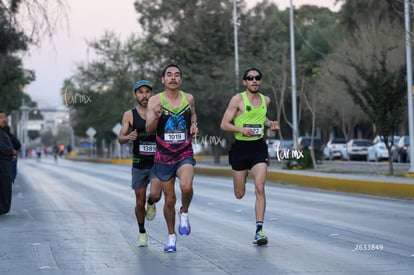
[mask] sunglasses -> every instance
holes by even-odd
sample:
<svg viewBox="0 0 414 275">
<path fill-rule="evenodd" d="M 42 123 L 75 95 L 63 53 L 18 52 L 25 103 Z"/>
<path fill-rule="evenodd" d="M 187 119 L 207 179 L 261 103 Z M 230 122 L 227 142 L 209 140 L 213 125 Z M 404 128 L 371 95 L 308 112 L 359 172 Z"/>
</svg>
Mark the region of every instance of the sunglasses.
<svg viewBox="0 0 414 275">
<path fill-rule="evenodd" d="M 262 77 L 260 75 L 254 76 L 248 75 L 247 77 L 246 75 L 246 80 L 249 81 L 253 81 L 254 78 L 256 81 L 260 81 Z"/>
</svg>

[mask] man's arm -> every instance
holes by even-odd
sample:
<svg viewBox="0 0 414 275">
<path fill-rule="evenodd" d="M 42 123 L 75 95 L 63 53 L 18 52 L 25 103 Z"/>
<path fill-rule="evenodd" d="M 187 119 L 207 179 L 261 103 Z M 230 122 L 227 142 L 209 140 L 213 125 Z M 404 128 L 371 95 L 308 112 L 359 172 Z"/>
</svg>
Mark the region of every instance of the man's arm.
<svg viewBox="0 0 414 275">
<path fill-rule="evenodd" d="M 264 125 L 271 128 L 270 129 L 270 130 L 275 131 L 280 129 L 278 121 L 274 121 L 270 120 L 266 115 L 266 117 Z M 271 100 L 270 99 L 268 96 L 265 96 L 265 98 L 267 109 L 269 105 Z"/>
<path fill-rule="evenodd" d="M 188 101 L 190 105 L 191 115 L 191 119 L 190 134 L 195 135 L 195 136 L 198 135 L 198 130 L 197 117 L 195 109 L 195 102 L 194 97 L 190 94 L 186 94 L 187 101 Z"/>
<path fill-rule="evenodd" d="M 14 135 L 9 132 L 8 135 L 9 133 L 9 137 L 12 143 L 14 150 L 16 150 L 17 151 L 21 149 L 21 144 L 20 142 L 15 135 Z"/>
<path fill-rule="evenodd" d="M 0 129 L 0 152 L 3 156 L 7 157 L 11 157 L 13 154 L 13 146 L 7 133 L 4 131 Z"/>
<path fill-rule="evenodd" d="M 251 128 L 247 128 L 239 127 L 235 126 L 232 122 L 235 117 L 236 116 L 239 109 L 240 102 L 242 101 L 242 98 L 240 94 L 236 94 L 238 95 L 233 96 L 225 112 L 220 126 L 223 131 L 234 132 L 240 132 L 244 134 L 246 136 L 251 136 L 255 133 L 254 132 Z"/>
<path fill-rule="evenodd" d="M 148 103 L 146 117 L 146 132 L 151 133 L 155 132 L 158 126 L 158 120 L 161 116 L 162 111 L 162 107 L 160 103 L 159 95 L 155 95 L 151 97 L 150 96 Z"/>
<path fill-rule="evenodd" d="M 131 129 L 132 116 L 132 112 L 129 110 L 124 113 L 121 125 L 121 128 L 118 137 L 118 141 L 120 144 L 124 144 L 130 141 L 131 140 L 135 140 L 136 138 L 136 131 L 129 133 Z M 134 137 L 135 135 L 135 139 Z"/>
</svg>

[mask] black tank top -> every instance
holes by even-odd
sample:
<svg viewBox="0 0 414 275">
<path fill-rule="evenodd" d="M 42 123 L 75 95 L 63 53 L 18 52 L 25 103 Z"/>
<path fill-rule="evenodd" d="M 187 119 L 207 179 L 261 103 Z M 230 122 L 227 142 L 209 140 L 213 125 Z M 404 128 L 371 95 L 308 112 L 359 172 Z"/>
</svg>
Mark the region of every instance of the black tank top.
<svg viewBox="0 0 414 275">
<path fill-rule="evenodd" d="M 149 169 L 153 167 L 156 146 L 155 139 L 155 133 L 147 133 L 145 126 L 146 122 L 139 114 L 135 107 L 130 111 L 132 111 L 133 117 L 133 121 L 132 130 L 137 130 L 138 137 L 133 143 L 133 156 L 132 163 L 133 167 L 140 169 Z"/>
</svg>

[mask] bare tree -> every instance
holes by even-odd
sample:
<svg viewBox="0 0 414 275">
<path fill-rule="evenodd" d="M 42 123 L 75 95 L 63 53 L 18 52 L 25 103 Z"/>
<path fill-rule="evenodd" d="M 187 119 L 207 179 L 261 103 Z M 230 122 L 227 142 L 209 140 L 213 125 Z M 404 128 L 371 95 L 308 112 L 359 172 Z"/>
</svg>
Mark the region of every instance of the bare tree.
<svg viewBox="0 0 414 275">
<path fill-rule="evenodd" d="M 345 84 L 339 81 L 334 73 L 334 70 L 339 70 L 343 71 L 347 69 L 343 64 L 339 63 L 333 57 L 329 57 L 321 64 L 322 70 L 321 75 L 317 80 L 317 84 L 319 91 L 319 103 L 324 107 L 319 114 L 321 120 L 327 121 L 329 128 L 336 128 L 340 130 L 344 138 L 347 140 L 354 138 L 353 130 L 358 123 L 368 120 L 366 116 L 359 106 L 354 103 L 351 96 L 347 93 Z"/>
<path fill-rule="evenodd" d="M 354 103 L 359 106 L 374 125 L 379 135 L 384 137 L 384 143 L 391 157 L 391 146 L 393 145 L 393 139 L 388 140 L 388 137 L 393 137 L 406 107 L 406 93 L 404 39 L 404 35 L 402 30 L 398 28 L 391 20 L 373 21 L 370 23 L 359 26 L 357 30 L 343 42 L 336 52 L 331 56 L 335 61 L 336 66 L 331 67 L 329 70 L 336 76 L 337 80 L 345 84 L 347 93 L 351 96 Z M 390 156 L 389 161 L 389 174 L 393 175 L 392 159 Z"/>
<path fill-rule="evenodd" d="M 18 29 L 22 31 L 31 39 L 31 43 L 35 44 L 39 44 L 45 36 L 50 39 L 51 39 L 56 32 L 58 27 L 62 24 L 67 24 L 67 14 L 68 6 L 65 0 L 9 0 L 11 1 L 0 0 L 0 9 L 2 9 L 8 14 L 12 24 Z"/>
</svg>

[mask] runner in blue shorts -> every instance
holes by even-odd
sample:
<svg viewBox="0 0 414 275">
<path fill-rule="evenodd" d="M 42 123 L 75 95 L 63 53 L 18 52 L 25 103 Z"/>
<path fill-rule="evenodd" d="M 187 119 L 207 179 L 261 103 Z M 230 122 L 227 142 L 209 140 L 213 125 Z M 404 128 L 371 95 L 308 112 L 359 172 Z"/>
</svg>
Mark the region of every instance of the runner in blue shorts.
<svg viewBox="0 0 414 275">
<path fill-rule="evenodd" d="M 174 186 L 176 177 L 180 179 L 181 199 L 181 206 L 179 211 L 180 219 L 178 230 L 181 235 L 190 235 L 191 229 L 188 214 L 189 207 L 193 194 L 193 182 L 195 161 L 193 157 L 192 142 L 192 136 L 198 134 L 197 121 L 193 96 L 180 90 L 179 88 L 182 82 L 182 73 L 180 69 L 177 65 L 173 64 L 165 67 L 162 74 L 161 80 L 165 87 L 164 91 L 150 98 L 148 105 L 147 121 L 146 128 L 148 132 L 156 132 L 156 142 L 157 146 L 155 158 L 154 171 L 156 175 L 161 181 L 165 201 L 164 208 L 164 215 L 167 225 L 169 235 L 164 250 L 166 252 L 176 252 L 175 211 L 176 198 Z"/>
</svg>

